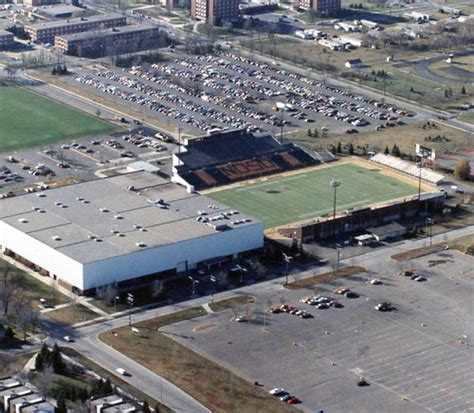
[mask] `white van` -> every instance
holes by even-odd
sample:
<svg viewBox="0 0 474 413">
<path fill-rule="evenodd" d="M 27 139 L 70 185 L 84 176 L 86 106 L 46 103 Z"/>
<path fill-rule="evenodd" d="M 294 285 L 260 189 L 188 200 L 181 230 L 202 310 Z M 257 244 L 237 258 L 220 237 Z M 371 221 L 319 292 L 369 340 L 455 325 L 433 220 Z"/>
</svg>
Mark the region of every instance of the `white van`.
<svg viewBox="0 0 474 413">
<path fill-rule="evenodd" d="M 116 371 L 119 374 L 123 376 L 129 376 L 129 374 L 125 369 L 121 368 L 117 368 Z"/>
</svg>

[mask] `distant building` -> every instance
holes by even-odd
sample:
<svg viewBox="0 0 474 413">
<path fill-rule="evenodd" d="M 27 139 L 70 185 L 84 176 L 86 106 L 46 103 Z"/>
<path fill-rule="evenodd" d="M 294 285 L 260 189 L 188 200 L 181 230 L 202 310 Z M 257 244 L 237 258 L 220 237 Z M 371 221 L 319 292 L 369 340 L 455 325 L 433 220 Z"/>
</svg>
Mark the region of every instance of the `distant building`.
<svg viewBox="0 0 474 413">
<path fill-rule="evenodd" d="M 347 60 L 345 63 L 345 67 L 351 69 L 357 68 L 361 68 L 363 65 L 363 63 L 361 59 L 350 59 L 352 60 Z"/>
<path fill-rule="evenodd" d="M 131 53 L 153 48 L 157 46 L 159 37 L 164 38 L 163 32 L 157 26 L 129 25 L 105 30 L 101 32 L 91 31 L 76 33 L 55 37 L 55 47 L 66 54 L 84 57 L 94 58 L 125 53 Z"/>
<path fill-rule="evenodd" d="M 45 8 L 38 9 L 37 13 L 42 15 L 50 19 L 65 19 L 73 17 L 73 15 L 80 16 L 81 13 L 85 11 L 85 9 L 71 5 L 67 4 L 60 4 Z"/>
<path fill-rule="evenodd" d="M 0 50 L 3 50 L 11 48 L 14 44 L 14 37 L 13 33 L 0 29 Z"/>
<path fill-rule="evenodd" d="M 222 23 L 235 21 L 239 18 L 240 8 L 239 10 L 240 0 L 191 0 L 191 14 L 193 19 L 203 21 L 212 24 L 222 24 Z"/>
<path fill-rule="evenodd" d="M 23 0 L 23 5 L 28 6 L 35 7 L 60 3 L 60 0 Z"/>
<path fill-rule="evenodd" d="M 59 36 L 69 34 L 83 32 L 93 30 L 112 28 L 126 25 L 126 17 L 119 14 L 109 14 L 107 15 L 99 15 L 86 18 L 84 17 L 75 19 L 55 21 L 33 24 L 29 25 L 25 25 L 24 30 L 35 43 L 49 43 L 53 44 L 55 36 Z"/>
<path fill-rule="evenodd" d="M 413 11 L 412 12 L 406 13 L 405 12 L 404 16 L 410 19 L 415 20 L 419 22 L 428 21 L 430 20 L 430 15 Z"/>
<path fill-rule="evenodd" d="M 309 11 L 314 11 L 319 13 L 323 15 L 328 15 L 337 13 L 341 8 L 341 0 L 294 0 L 293 4 L 294 8 Z"/>
</svg>

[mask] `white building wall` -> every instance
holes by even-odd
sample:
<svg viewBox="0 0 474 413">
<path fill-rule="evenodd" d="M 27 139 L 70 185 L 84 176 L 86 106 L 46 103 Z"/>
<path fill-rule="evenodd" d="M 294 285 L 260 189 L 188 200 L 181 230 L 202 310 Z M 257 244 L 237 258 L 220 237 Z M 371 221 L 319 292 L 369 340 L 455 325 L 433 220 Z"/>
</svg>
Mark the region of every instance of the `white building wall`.
<svg viewBox="0 0 474 413">
<path fill-rule="evenodd" d="M 192 267 L 198 262 L 217 257 L 230 255 L 263 247 L 264 239 L 263 233 L 264 229 L 263 224 L 260 223 L 217 233 L 204 237 L 166 245 L 151 249 L 147 249 L 122 256 L 86 264 L 84 268 L 84 278 L 83 289 L 90 289 L 117 281 L 118 282 L 167 270 L 175 269 L 177 265 L 187 261 L 188 267 Z"/>
<path fill-rule="evenodd" d="M 83 268 L 82 264 L 70 258 L 58 251 L 39 241 L 4 222 L 0 221 L 0 244 L 3 248 L 7 248 L 39 266 L 57 276 L 57 278 L 77 287 L 84 290 L 83 283 Z"/>
</svg>

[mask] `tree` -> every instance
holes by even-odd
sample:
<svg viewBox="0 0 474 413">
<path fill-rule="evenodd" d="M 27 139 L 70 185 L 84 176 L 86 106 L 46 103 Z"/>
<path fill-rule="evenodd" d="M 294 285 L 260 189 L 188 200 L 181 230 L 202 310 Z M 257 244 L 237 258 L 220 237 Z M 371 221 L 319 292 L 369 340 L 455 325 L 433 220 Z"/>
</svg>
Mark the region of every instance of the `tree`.
<svg viewBox="0 0 474 413">
<path fill-rule="evenodd" d="M 310 129 L 308 129 L 307 134 L 308 137 L 312 137 L 313 135 L 312 130 Z"/>
<path fill-rule="evenodd" d="M 342 153 L 342 147 L 341 142 L 338 142 L 336 150 L 336 153 Z"/>
<path fill-rule="evenodd" d="M 454 176 L 459 179 L 468 180 L 470 179 L 470 175 L 471 173 L 469 161 L 465 159 L 460 159 L 456 164 L 454 171 Z"/>
<path fill-rule="evenodd" d="M 44 366 L 44 361 L 43 356 L 40 351 L 39 353 L 37 353 L 35 360 L 35 370 L 38 371 L 42 371 Z"/>
<path fill-rule="evenodd" d="M 350 155 L 354 155 L 354 147 L 352 143 L 350 143 L 349 148 L 349 153 Z"/>
<path fill-rule="evenodd" d="M 100 117 L 102 113 L 100 109 L 97 109 L 95 112 L 96 116 L 99 117 Z"/>
<path fill-rule="evenodd" d="M 395 143 L 392 148 L 391 153 L 394 156 L 399 157 L 401 156 L 401 152 L 399 148 Z"/>
<path fill-rule="evenodd" d="M 151 413 L 151 411 L 147 401 L 146 400 L 143 402 L 142 411 L 144 413 Z"/>
<path fill-rule="evenodd" d="M 61 354 L 59 346 L 58 346 L 56 342 L 51 353 L 50 360 L 50 364 L 53 369 L 54 372 L 57 373 L 63 371 L 66 367 Z"/>
<path fill-rule="evenodd" d="M 65 400 L 64 396 L 62 396 L 58 398 L 57 403 L 56 413 L 67 413 L 67 409 Z"/>
</svg>

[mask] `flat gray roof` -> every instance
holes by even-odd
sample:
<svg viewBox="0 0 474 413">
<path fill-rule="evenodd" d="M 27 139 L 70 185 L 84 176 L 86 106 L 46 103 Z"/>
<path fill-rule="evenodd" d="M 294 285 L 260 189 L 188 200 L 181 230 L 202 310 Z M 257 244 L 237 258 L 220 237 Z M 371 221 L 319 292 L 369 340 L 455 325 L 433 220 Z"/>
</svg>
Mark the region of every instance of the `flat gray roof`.
<svg viewBox="0 0 474 413">
<path fill-rule="evenodd" d="M 91 16 L 86 18 L 77 18 L 71 19 L 37 23 L 24 26 L 29 28 L 38 29 L 47 29 L 57 27 L 62 27 L 67 25 L 71 25 L 76 23 L 87 22 L 99 22 L 124 17 L 126 17 L 122 15 L 117 13 L 110 13 L 112 14 Z"/>
<path fill-rule="evenodd" d="M 140 171 L 113 177 L 101 179 L 0 200 L 0 220 L 81 263 L 88 263 L 126 254 L 144 249 L 212 235 L 224 230 L 232 230 L 261 222 L 204 196 L 194 193 L 188 193 L 185 188 L 148 172 Z"/>
<path fill-rule="evenodd" d="M 82 12 L 87 10 L 76 6 L 64 4 L 57 4 L 59 5 L 42 6 L 38 8 L 38 12 L 44 14 L 54 16 L 62 14 L 69 13 Z"/>
<path fill-rule="evenodd" d="M 111 36 L 120 33 L 140 32 L 153 29 L 158 30 L 160 29 L 156 26 L 148 25 L 138 25 L 120 26 L 116 28 L 111 28 L 100 31 L 100 36 L 102 37 Z M 68 41 L 77 40 L 83 40 L 87 39 L 96 38 L 99 34 L 98 30 L 91 30 L 93 31 L 88 31 L 76 33 L 61 35 L 57 37 Z"/>
<path fill-rule="evenodd" d="M 14 36 L 13 33 L 10 32 L 1 28 L 0 29 L 0 36 Z"/>
</svg>

